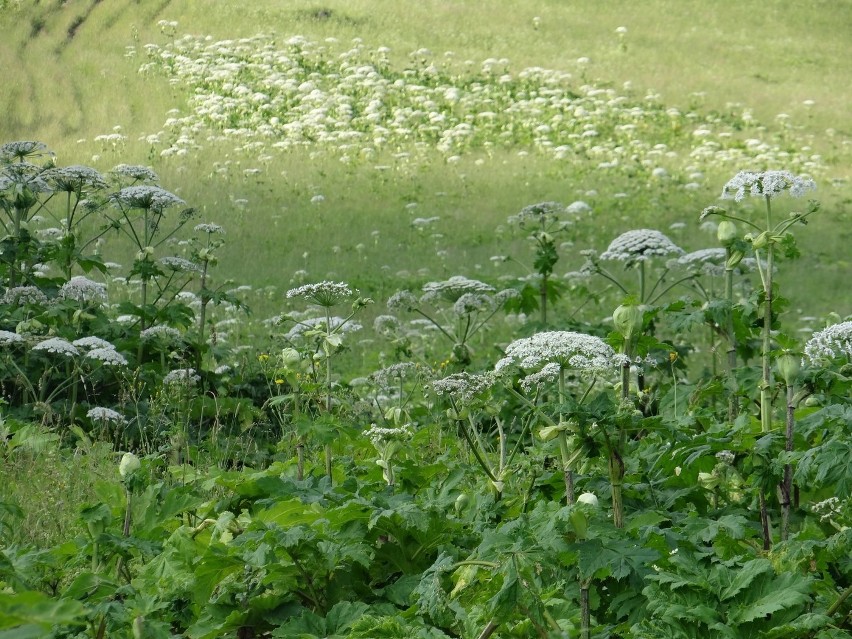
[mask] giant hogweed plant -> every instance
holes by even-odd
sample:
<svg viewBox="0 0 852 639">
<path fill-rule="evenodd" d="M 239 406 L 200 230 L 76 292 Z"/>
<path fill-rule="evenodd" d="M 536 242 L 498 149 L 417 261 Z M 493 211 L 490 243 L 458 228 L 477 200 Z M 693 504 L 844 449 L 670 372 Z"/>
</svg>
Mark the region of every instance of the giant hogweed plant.
<svg viewBox="0 0 852 639">
<path fill-rule="evenodd" d="M 507 301 L 517 296 L 515 289 L 498 290 L 488 283 L 458 275 L 443 281 L 429 282 L 423 286 L 423 293 L 419 298 L 407 290 L 398 291 L 388 299 L 387 305 L 390 310 L 417 314 L 437 331 L 450 346 L 449 357 L 445 360 L 463 369 L 472 363 L 473 353 L 471 342 L 474 336 L 482 332 L 495 315 L 502 310 Z"/>
<path fill-rule="evenodd" d="M 584 202 L 575 202 L 569 208 L 558 202 L 547 201 L 526 206 L 517 214 L 509 217 L 508 222 L 529 233 L 528 238 L 534 246 L 534 257 L 532 268 L 527 267 L 534 283 L 527 282 L 522 286 L 518 297 L 512 304 L 525 313 L 538 308 L 541 326 L 546 328 L 548 320 L 548 307 L 561 297 L 564 285 L 552 277 L 555 266 L 559 259 L 557 240 L 569 232 L 580 212 L 586 212 L 591 209 Z M 510 257 L 502 258 L 524 264 L 517 259 Z"/>
</svg>

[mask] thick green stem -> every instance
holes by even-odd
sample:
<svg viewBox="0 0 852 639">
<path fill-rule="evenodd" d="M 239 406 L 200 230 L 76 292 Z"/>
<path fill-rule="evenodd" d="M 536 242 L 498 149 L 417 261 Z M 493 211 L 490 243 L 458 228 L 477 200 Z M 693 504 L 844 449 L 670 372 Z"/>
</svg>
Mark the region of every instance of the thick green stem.
<svg viewBox="0 0 852 639">
<path fill-rule="evenodd" d="M 573 505 L 575 498 L 574 491 L 573 474 L 571 469 L 570 454 L 566 435 L 565 431 L 560 429 L 558 435 L 561 456 L 562 460 L 564 480 L 566 488 L 566 501 L 568 505 Z M 565 369 L 560 367 L 558 385 L 558 389 L 560 408 L 559 420 L 561 426 L 563 422 L 561 407 L 564 402 L 565 392 Z"/>
<path fill-rule="evenodd" d="M 772 417 L 771 376 L 771 335 L 772 313 L 772 287 L 774 246 L 771 241 L 767 247 L 767 256 L 766 273 L 763 280 L 764 286 L 764 314 L 762 352 L 761 412 L 761 422 L 762 430 L 765 434 L 771 430 Z M 767 232 L 771 230 L 771 201 L 769 196 L 765 197 L 766 204 Z"/>
<path fill-rule="evenodd" d="M 787 541 L 789 534 L 789 520 L 792 495 L 792 466 L 789 462 L 784 465 L 783 478 L 781 488 L 782 521 L 781 524 L 781 537 L 782 541 Z M 785 450 L 792 453 L 793 447 L 793 442 L 795 421 L 794 412 L 795 405 L 794 398 L 794 387 L 788 384 L 786 388 L 787 392 L 786 397 L 786 435 Z"/>
<path fill-rule="evenodd" d="M 543 274 L 540 289 L 540 312 L 541 322 L 544 327 L 547 323 L 547 288 L 548 278 L 547 274 Z"/>
<path fill-rule="evenodd" d="M 728 406 L 728 418 L 731 422 L 737 417 L 738 411 L 737 389 L 736 388 L 735 373 L 737 362 L 736 352 L 737 348 L 736 337 L 734 328 L 733 305 L 733 268 L 726 268 L 725 275 L 725 298 L 728 303 L 729 307 L 727 315 L 727 324 L 726 331 L 728 340 L 727 363 L 729 401 Z M 726 262 L 731 256 L 731 251 L 729 247 L 726 250 Z"/>
<path fill-rule="evenodd" d="M 589 592 L 589 580 L 581 580 L 580 585 L 580 635 L 581 639 L 590 639 L 590 615 Z"/>
</svg>

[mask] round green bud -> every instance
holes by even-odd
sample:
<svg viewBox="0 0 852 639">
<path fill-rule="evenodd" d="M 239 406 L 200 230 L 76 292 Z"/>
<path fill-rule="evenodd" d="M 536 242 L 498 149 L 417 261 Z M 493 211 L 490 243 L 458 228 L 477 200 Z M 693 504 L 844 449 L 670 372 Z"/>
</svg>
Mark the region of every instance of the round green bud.
<svg viewBox="0 0 852 639">
<path fill-rule="evenodd" d="M 613 321 L 616 329 L 626 340 L 630 340 L 641 332 L 644 320 L 644 313 L 640 307 L 636 305 L 620 305 L 613 313 Z"/>
<path fill-rule="evenodd" d="M 717 227 L 717 238 L 721 245 L 727 247 L 731 245 L 737 238 L 738 232 L 735 224 L 729 220 L 722 220 Z"/>
<path fill-rule="evenodd" d="M 128 452 L 123 455 L 119 465 L 119 473 L 122 478 L 125 478 L 131 475 L 141 467 L 141 463 L 138 457 L 134 454 Z"/>
<path fill-rule="evenodd" d="M 470 497 L 465 493 L 461 493 L 456 499 L 454 504 L 454 508 L 457 513 L 463 512 L 468 506 L 470 502 Z"/>
<path fill-rule="evenodd" d="M 598 507 L 598 499 L 594 493 L 589 492 L 585 492 L 577 497 L 577 503 L 586 504 L 593 507 Z"/>
<path fill-rule="evenodd" d="M 788 386 L 793 385 L 797 379 L 799 375 L 801 367 L 801 358 L 791 353 L 785 353 L 777 359 L 776 364 L 779 374 Z"/>
<path fill-rule="evenodd" d="M 301 362 L 301 357 L 298 351 L 292 347 L 288 347 L 281 350 L 281 360 L 283 365 L 291 368 L 296 366 Z"/>
</svg>

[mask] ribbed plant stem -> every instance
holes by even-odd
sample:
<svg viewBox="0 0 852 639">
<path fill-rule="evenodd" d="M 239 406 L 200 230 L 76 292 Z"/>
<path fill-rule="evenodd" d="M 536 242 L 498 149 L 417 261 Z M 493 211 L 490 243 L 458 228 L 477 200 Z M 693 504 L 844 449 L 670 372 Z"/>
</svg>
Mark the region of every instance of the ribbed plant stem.
<svg viewBox="0 0 852 639">
<path fill-rule="evenodd" d="M 781 533 L 781 540 L 786 541 L 789 535 L 789 520 L 792 497 L 792 466 L 789 462 L 784 465 L 783 478 L 781 488 L 782 510 Z M 786 397 L 786 435 L 785 450 L 790 453 L 793 449 L 794 427 L 795 423 L 794 412 L 794 387 L 788 383 L 786 388 L 787 392 Z"/>
<path fill-rule="evenodd" d="M 737 347 L 734 325 L 733 302 L 733 268 L 726 268 L 725 275 L 725 298 L 728 303 L 727 325 L 726 330 L 728 339 L 727 362 L 727 368 L 729 389 L 728 412 L 728 417 L 729 421 L 733 421 L 737 416 L 738 412 L 737 389 L 735 378 L 735 374 L 737 359 L 736 353 Z M 726 248 L 726 261 L 730 259 L 731 255 L 731 248 Z"/>
<path fill-rule="evenodd" d="M 771 335 L 772 313 L 772 287 L 774 246 L 771 241 L 767 245 L 767 260 L 765 277 L 763 281 L 764 287 L 764 314 L 762 350 L 761 414 L 762 431 L 766 433 L 771 430 L 772 414 L 771 383 Z M 771 199 L 765 196 L 767 211 L 767 231 L 771 231 Z"/>
<path fill-rule="evenodd" d="M 588 580 L 582 580 L 580 584 L 580 635 L 581 639 L 589 639 L 590 635 L 590 615 L 589 592 L 589 584 Z"/>
</svg>

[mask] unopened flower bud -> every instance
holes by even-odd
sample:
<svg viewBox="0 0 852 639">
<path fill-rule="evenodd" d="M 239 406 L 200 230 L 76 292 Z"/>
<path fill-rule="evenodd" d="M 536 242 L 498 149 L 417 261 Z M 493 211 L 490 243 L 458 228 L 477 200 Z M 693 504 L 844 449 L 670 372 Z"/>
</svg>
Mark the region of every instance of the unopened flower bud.
<svg viewBox="0 0 852 639">
<path fill-rule="evenodd" d="M 788 386 L 792 386 L 798 378 L 801 367 L 801 357 L 795 355 L 791 353 L 787 352 L 778 358 L 776 364 L 779 374 Z"/>
<path fill-rule="evenodd" d="M 729 220 L 723 220 L 718 224 L 717 231 L 717 238 L 721 245 L 727 247 L 731 245 L 737 237 L 737 229 L 735 223 Z"/>
<path fill-rule="evenodd" d="M 577 502 L 589 505 L 593 507 L 598 507 L 598 500 L 597 496 L 593 493 L 589 492 L 585 492 L 577 497 Z"/>
<path fill-rule="evenodd" d="M 297 350 L 291 347 L 282 349 L 281 354 L 281 360 L 283 365 L 289 367 L 293 367 L 298 365 L 301 360 L 301 356 Z"/>
<path fill-rule="evenodd" d="M 732 270 L 741 263 L 744 257 L 744 252 L 740 250 L 731 250 L 725 266 L 726 270 Z"/>
<path fill-rule="evenodd" d="M 119 465 L 119 473 L 122 478 L 125 478 L 131 475 L 141 467 L 141 463 L 138 457 L 134 454 L 128 452 L 123 455 Z"/>
<path fill-rule="evenodd" d="M 613 320 L 615 328 L 626 340 L 630 340 L 642 330 L 644 319 L 644 313 L 638 305 L 620 305 L 613 313 Z"/>
</svg>

